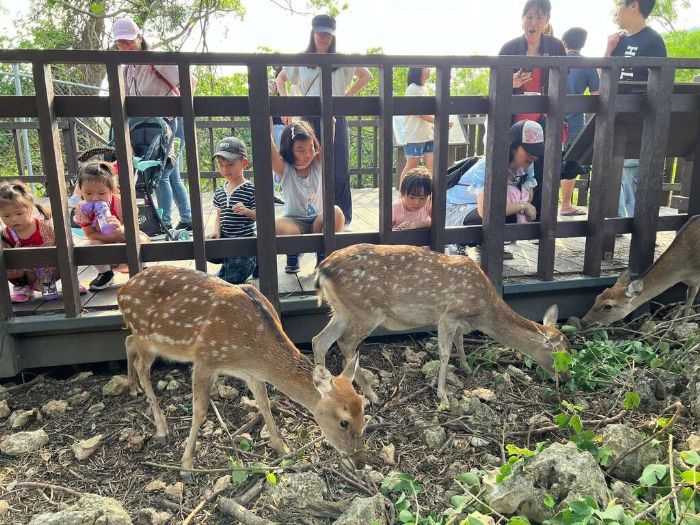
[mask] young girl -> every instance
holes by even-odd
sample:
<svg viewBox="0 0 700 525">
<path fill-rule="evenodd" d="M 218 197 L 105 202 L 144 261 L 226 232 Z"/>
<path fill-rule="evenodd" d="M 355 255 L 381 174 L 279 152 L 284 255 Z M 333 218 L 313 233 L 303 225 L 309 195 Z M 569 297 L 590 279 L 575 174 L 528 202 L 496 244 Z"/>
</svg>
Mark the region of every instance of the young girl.
<svg viewBox="0 0 700 525">
<path fill-rule="evenodd" d="M 405 117 L 404 126 L 406 143 L 404 147 L 406 162 L 400 177 L 400 183 L 408 172 L 419 166 L 421 156 L 424 160 L 425 166 L 432 174 L 433 164 L 434 136 L 434 115 L 410 115 Z M 413 67 L 409 69 L 407 77 L 407 88 L 404 96 L 431 96 L 426 84 L 430 76 L 430 68 Z"/>
<path fill-rule="evenodd" d="M 82 165 L 79 171 L 78 184 L 84 200 L 76 207 L 75 222 L 81 226 L 88 240 L 88 245 L 99 245 L 125 242 L 121 202 L 115 174 L 111 163 L 100 161 L 93 161 Z M 94 267 L 98 273 L 97 277 L 90 282 L 90 290 L 97 291 L 109 287 L 115 277 L 111 265 L 95 265 Z M 98 200 L 108 204 L 109 211 L 104 218 L 97 217 L 94 205 Z M 149 238 L 140 231 L 141 243 L 149 242 Z M 110 227 L 99 226 L 98 219 L 105 221 Z"/>
<path fill-rule="evenodd" d="M 36 247 L 55 246 L 55 235 L 50 212 L 39 203 L 35 203 L 34 198 L 30 190 L 23 182 L 4 182 L 0 186 L 0 215 L 5 225 L 2 234 L 2 241 L 8 248 L 25 247 Z M 49 300 L 57 298 L 56 282 L 59 278 L 58 269 L 53 267 L 46 268 L 18 269 L 8 270 L 8 280 L 14 284 L 14 289 L 11 295 L 11 302 L 16 303 L 23 303 L 34 297 L 34 290 L 42 292 L 42 299 Z M 43 218 L 34 217 L 35 208 Z M 81 293 L 86 293 L 85 288 L 81 286 Z"/>
<path fill-rule="evenodd" d="M 293 235 L 315 233 L 320 233 L 324 225 L 321 160 L 321 149 L 317 138 L 310 124 L 304 121 L 300 121 L 285 126 L 280 139 L 280 151 L 278 152 L 273 140 L 271 145 L 272 168 L 281 186 L 285 202 L 283 216 L 276 219 L 276 235 Z M 334 206 L 335 232 L 343 231 L 344 216 L 339 206 Z M 298 256 L 290 255 L 285 270 L 288 274 L 299 272 Z M 319 260 L 324 257 L 317 254 Z"/>
<path fill-rule="evenodd" d="M 400 230 L 431 227 L 431 204 L 432 180 L 430 172 L 426 168 L 418 167 L 407 172 L 400 184 L 400 197 L 392 203 L 392 230 Z"/>
</svg>

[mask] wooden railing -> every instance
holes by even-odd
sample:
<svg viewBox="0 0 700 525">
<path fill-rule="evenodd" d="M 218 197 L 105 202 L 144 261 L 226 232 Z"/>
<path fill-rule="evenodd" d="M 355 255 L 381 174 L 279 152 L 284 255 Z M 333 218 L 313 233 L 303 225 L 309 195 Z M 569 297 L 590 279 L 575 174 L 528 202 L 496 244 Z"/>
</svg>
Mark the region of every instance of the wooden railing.
<svg viewBox="0 0 700 525">
<path fill-rule="evenodd" d="M 426 245 L 441 253 L 447 243 L 482 243 L 482 267 L 499 290 L 502 285 L 504 240 L 539 239 L 537 276 L 544 281 L 553 279 L 556 238 L 586 237 L 584 272 L 586 276 L 599 276 L 606 238 L 615 233 L 632 232 L 630 267 L 634 272 L 646 268 L 653 259 L 656 231 L 678 229 L 688 216 L 658 217 L 663 167 L 672 115 L 695 113 L 695 128 L 683 130 L 688 159 L 700 158 L 697 124 L 700 98 L 695 92 L 673 93 L 675 69 L 700 69 L 700 59 L 620 58 L 596 59 L 560 57 L 484 57 L 221 54 L 0 50 L 0 62 L 32 63 L 36 96 L 0 97 L 0 117 L 37 118 L 43 163 L 56 232 L 56 247 L 6 250 L 0 256 L 0 280 L 6 280 L 6 269 L 57 265 L 62 276 L 66 317 L 81 316 L 76 271 L 78 265 L 126 262 L 133 275 L 148 261 L 193 259 L 198 270 L 206 270 L 206 257 L 258 255 L 261 291 L 279 306 L 276 259 L 278 253 L 327 252 L 359 242 Z M 328 227 L 322 234 L 275 237 L 272 177 L 254 177 L 257 205 L 257 238 L 205 240 L 201 204 L 196 118 L 249 116 L 256 173 L 271 173 L 270 144 L 270 115 L 321 115 L 323 144 L 332 142 L 332 115 L 369 115 L 377 117 L 379 125 L 378 151 L 380 210 L 378 232 L 338 234 Z M 391 226 L 392 174 L 394 167 L 392 120 L 394 114 L 435 114 L 435 173 L 445 173 L 448 166 L 448 115 L 453 114 L 488 114 L 486 181 L 483 226 L 445 228 L 445 178 L 436 176 L 433 181 L 433 220 L 431 229 L 393 232 Z M 111 117 L 115 135 L 127 243 L 74 248 L 69 226 L 64 170 L 58 124 L 59 117 Z M 184 116 L 188 175 L 193 216 L 193 241 L 139 244 L 127 118 L 175 115 Z M 596 115 L 592 162 L 594 173 L 607 174 L 630 151 L 631 135 L 625 143 L 628 149 L 616 148 L 615 123 L 619 114 L 639 114 L 642 120 L 639 154 L 641 165 L 635 218 L 618 219 L 611 203 L 620 186 L 615 175 L 592 178 L 588 221 L 557 222 L 562 127 L 565 112 L 584 112 Z M 500 176 L 508 167 L 508 133 L 514 113 L 548 113 L 542 205 L 540 223 L 504 225 L 506 179 Z M 122 68 L 125 63 L 178 64 L 180 71 L 181 97 L 127 97 Z M 52 88 L 51 63 L 103 63 L 108 71 L 109 97 L 55 96 Z M 245 65 L 248 70 L 248 97 L 193 97 L 189 71 L 194 64 Z M 321 68 L 321 97 L 267 97 L 268 65 L 311 65 Z M 331 72 L 332 66 L 377 66 L 381 72 L 379 97 L 332 97 Z M 437 68 L 436 97 L 398 97 L 392 92 L 393 67 L 428 66 Z M 451 69 L 463 67 L 490 68 L 489 96 L 450 96 Z M 512 96 L 512 71 L 523 67 L 549 68 L 549 95 L 521 97 Z M 601 83 L 599 96 L 566 96 L 565 85 L 568 67 L 600 67 Z M 621 65 L 650 68 L 646 94 L 617 94 Z M 332 148 L 323 148 L 324 209 L 334 206 Z M 688 189 L 688 214 L 700 214 L 700 161 L 694 163 Z M 8 287 L 0 287 L 0 305 L 4 318 L 12 316 Z"/>
</svg>

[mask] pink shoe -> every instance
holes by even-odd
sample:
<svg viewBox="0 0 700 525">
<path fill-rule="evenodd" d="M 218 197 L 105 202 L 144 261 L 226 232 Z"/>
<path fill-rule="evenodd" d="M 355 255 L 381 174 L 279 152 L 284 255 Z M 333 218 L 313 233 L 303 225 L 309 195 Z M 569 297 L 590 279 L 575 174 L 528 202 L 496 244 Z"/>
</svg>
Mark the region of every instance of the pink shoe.
<svg viewBox="0 0 700 525">
<path fill-rule="evenodd" d="M 14 287 L 14 291 L 11 295 L 11 302 L 16 304 L 19 303 L 25 303 L 34 296 L 34 291 L 32 287 L 28 285 L 18 287 Z"/>
<path fill-rule="evenodd" d="M 82 295 L 87 293 L 88 291 L 87 286 L 86 288 L 83 284 L 79 284 L 79 294 Z"/>
</svg>

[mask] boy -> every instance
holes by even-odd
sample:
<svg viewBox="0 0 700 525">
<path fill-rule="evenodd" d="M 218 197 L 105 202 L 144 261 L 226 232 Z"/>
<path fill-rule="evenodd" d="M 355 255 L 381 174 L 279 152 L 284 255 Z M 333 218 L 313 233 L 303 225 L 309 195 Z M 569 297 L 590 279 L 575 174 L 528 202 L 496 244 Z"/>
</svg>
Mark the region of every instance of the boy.
<svg viewBox="0 0 700 525">
<path fill-rule="evenodd" d="M 214 232 L 208 235 L 208 239 L 246 237 L 255 236 L 254 225 L 256 218 L 254 184 L 244 178 L 244 171 L 249 165 L 246 146 L 241 140 L 235 137 L 227 137 L 222 140 L 213 156 L 217 163 L 219 173 L 225 178 L 226 182 L 217 188 L 214 195 L 213 204 L 217 211 Z M 207 259 L 214 264 L 223 264 L 216 276 L 232 284 L 240 284 L 245 282 L 252 274 L 256 265 L 256 258 L 252 256 L 236 256 L 220 259 Z"/>
<path fill-rule="evenodd" d="M 400 186 L 400 197 L 392 203 L 392 230 L 402 230 L 422 228 L 429 228 L 431 224 L 431 204 L 432 180 L 430 172 L 426 168 L 418 167 L 408 171 L 402 180 Z"/>
</svg>

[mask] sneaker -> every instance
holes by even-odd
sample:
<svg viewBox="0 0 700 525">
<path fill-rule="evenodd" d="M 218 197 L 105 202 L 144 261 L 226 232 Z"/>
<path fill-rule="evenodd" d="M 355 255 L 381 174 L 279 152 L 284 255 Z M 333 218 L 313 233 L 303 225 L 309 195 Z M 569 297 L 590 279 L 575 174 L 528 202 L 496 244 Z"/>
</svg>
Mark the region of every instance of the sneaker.
<svg viewBox="0 0 700 525">
<path fill-rule="evenodd" d="M 182 230 L 193 231 L 193 227 L 191 222 L 188 222 L 180 221 L 176 227 L 177 230 Z"/>
<path fill-rule="evenodd" d="M 114 278 L 114 272 L 110 270 L 110 271 L 99 273 L 96 278 L 91 281 L 89 285 L 90 290 L 96 291 L 105 289 L 109 287 L 112 283 Z"/>
<path fill-rule="evenodd" d="M 23 286 L 15 286 L 11 295 L 11 303 L 25 303 L 34 296 L 34 291 L 32 287 L 28 285 Z"/>
<path fill-rule="evenodd" d="M 351 232 L 351 224 L 349 223 L 345 223 L 343 228 L 343 232 Z"/>
<path fill-rule="evenodd" d="M 513 253 L 510 252 L 506 250 L 504 250 L 503 255 L 503 260 L 512 260 L 514 257 Z"/>
<path fill-rule="evenodd" d="M 53 281 L 44 283 L 42 288 L 41 297 L 42 301 L 49 301 L 53 300 L 58 299 L 59 295 L 56 285 L 56 281 Z"/>
<path fill-rule="evenodd" d="M 285 268 L 285 272 L 289 274 L 294 274 L 300 272 L 299 259 L 299 255 L 287 255 L 287 262 Z"/>
<path fill-rule="evenodd" d="M 88 291 L 88 290 L 83 284 L 79 284 L 79 294 L 82 295 L 87 293 Z"/>
</svg>

